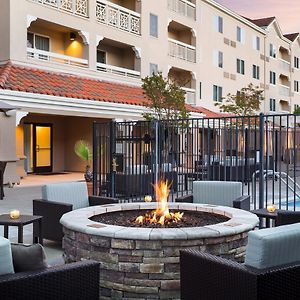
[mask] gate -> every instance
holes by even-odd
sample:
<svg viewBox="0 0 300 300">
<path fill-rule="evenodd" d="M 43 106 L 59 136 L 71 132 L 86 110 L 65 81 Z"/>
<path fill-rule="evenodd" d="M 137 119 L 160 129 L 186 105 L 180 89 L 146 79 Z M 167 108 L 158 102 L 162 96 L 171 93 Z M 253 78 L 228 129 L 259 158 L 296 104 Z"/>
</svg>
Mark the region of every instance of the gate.
<svg viewBox="0 0 300 300">
<path fill-rule="evenodd" d="M 202 180 L 239 181 L 243 183 L 243 193 L 251 195 L 253 209 L 264 207 L 271 204 L 275 204 L 280 208 L 297 210 L 300 193 L 300 187 L 298 182 L 300 155 L 300 130 L 298 117 L 294 115 L 266 115 L 260 114 L 259 116 L 243 117 L 232 117 L 191 119 L 174 122 L 152 121 L 154 122 L 142 121 L 114 122 L 95 123 L 93 131 L 93 154 L 94 194 L 117 197 L 125 201 L 143 201 L 145 194 L 155 197 L 153 186 L 160 178 L 167 180 L 170 185 L 170 201 L 174 200 L 176 197 L 192 193 L 193 181 Z"/>
</svg>

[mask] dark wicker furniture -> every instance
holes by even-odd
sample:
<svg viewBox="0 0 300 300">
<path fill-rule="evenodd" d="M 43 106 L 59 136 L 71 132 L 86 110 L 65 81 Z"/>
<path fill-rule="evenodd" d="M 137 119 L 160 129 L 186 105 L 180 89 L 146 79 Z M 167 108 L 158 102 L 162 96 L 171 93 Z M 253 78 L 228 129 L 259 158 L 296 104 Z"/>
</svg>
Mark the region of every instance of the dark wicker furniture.
<svg viewBox="0 0 300 300">
<path fill-rule="evenodd" d="M 276 226 L 291 224 L 300 222 L 300 211 L 293 211 L 283 210 L 279 210 L 277 211 Z"/>
<path fill-rule="evenodd" d="M 11 219 L 9 214 L 3 214 L 1 215 L 0 216 L 0 225 L 4 225 L 4 237 L 8 239 L 9 230 L 9 226 L 17 226 L 18 228 L 18 243 L 23 243 L 23 227 L 26 225 L 31 224 L 33 223 L 36 229 L 36 233 L 33 237 L 33 242 L 35 243 L 39 242 L 42 246 L 43 244 L 43 239 L 42 222 L 42 218 L 44 217 L 37 215 L 34 216 L 30 215 L 22 215 L 17 219 Z"/>
<path fill-rule="evenodd" d="M 59 221 L 62 215 L 72 210 L 73 208 L 71 204 L 62 203 L 44 200 L 42 199 L 34 199 L 33 202 L 33 214 L 43 216 L 43 237 L 50 240 L 57 241 L 62 241 L 63 235 L 62 227 Z M 118 203 L 118 200 L 114 198 L 97 196 L 89 196 L 89 205 L 91 206 Z M 36 226 L 34 226 L 33 231 L 34 237 L 38 236 L 38 231 Z"/>
<path fill-rule="evenodd" d="M 99 263 L 92 261 L 86 261 L 51 267 L 43 270 L 24 272 L 0 276 L 0 300 L 57 300 L 61 299 L 68 300 L 99 300 Z"/>
<path fill-rule="evenodd" d="M 181 251 L 180 256 L 181 284 L 181 300 L 264 300 L 268 299 L 277 300 L 295 300 L 300 298 L 300 263 L 264 270 L 260 270 L 248 267 L 242 264 L 195 250 L 190 249 Z"/>
<path fill-rule="evenodd" d="M 278 210 L 273 211 L 275 212 L 269 212 L 266 208 L 260 208 L 262 209 L 251 210 L 251 212 L 255 214 L 260 218 L 262 218 L 266 219 L 266 227 L 269 228 L 271 224 L 270 223 L 271 219 L 274 220 L 275 220 L 275 224 L 277 224 L 277 220 Z"/>
</svg>

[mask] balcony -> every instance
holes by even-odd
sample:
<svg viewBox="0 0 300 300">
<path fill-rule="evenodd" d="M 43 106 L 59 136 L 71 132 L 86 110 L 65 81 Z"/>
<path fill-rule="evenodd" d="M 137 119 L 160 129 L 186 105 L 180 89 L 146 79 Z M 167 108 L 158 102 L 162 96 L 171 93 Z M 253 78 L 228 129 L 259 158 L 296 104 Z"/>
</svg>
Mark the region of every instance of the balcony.
<svg viewBox="0 0 300 300">
<path fill-rule="evenodd" d="M 193 3 L 187 0 L 168 0 L 168 9 L 181 15 L 185 16 L 194 20 L 196 19 L 196 5 Z"/>
<path fill-rule="evenodd" d="M 195 63 L 196 61 L 196 49 L 195 47 L 173 39 L 168 38 L 169 46 L 169 56 L 173 57 L 187 61 Z"/>
<path fill-rule="evenodd" d="M 279 94 L 282 96 L 286 97 L 290 97 L 290 87 L 283 85 L 279 85 Z"/>
<path fill-rule="evenodd" d="M 116 28 L 136 35 L 140 35 L 141 31 L 141 21 L 140 23 L 141 16 L 139 13 L 105 0 L 97 1 L 96 8 L 96 18 L 98 22 L 111 26 Z"/>
<path fill-rule="evenodd" d="M 88 60 L 60 54 L 55 53 L 41 50 L 27 47 L 27 58 L 58 63 L 63 64 L 71 65 L 73 66 L 88 67 Z"/>
<path fill-rule="evenodd" d="M 140 72 L 138 71 L 133 70 L 125 68 L 115 66 L 102 63 L 97 63 L 97 70 L 103 72 L 119 75 L 127 77 L 136 78 L 140 78 Z"/>
<path fill-rule="evenodd" d="M 289 74 L 291 69 L 291 65 L 290 62 L 287 61 L 283 59 L 279 59 L 279 66 L 281 70 L 281 72 L 282 70 L 284 74 Z"/>
<path fill-rule="evenodd" d="M 196 104 L 196 90 L 194 89 L 186 88 L 182 87 L 182 91 L 183 90 L 186 92 L 185 97 L 185 99 L 186 103 L 194 105 Z"/>
<path fill-rule="evenodd" d="M 59 10 L 65 12 L 73 14 L 79 16 L 83 17 L 88 18 L 88 9 L 89 1 L 87 0 L 29 0 L 29 1 L 45 5 Z"/>
</svg>

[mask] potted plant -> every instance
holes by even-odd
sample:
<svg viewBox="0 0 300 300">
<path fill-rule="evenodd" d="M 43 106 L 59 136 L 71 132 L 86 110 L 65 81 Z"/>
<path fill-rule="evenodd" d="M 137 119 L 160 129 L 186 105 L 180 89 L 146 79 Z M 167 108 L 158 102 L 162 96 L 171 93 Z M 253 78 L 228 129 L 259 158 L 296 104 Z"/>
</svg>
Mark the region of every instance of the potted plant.
<svg viewBox="0 0 300 300">
<path fill-rule="evenodd" d="M 91 146 L 87 141 L 83 140 L 80 140 L 75 143 L 74 150 L 77 156 L 83 160 L 86 164 L 84 176 L 85 180 L 87 184 L 88 192 L 89 196 L 93 194 L 93 188 L 92 184 L 93 177 L 93 173 L 91 169 L 90 163 L 92 158 L 92 150 Z"/>
</svg>

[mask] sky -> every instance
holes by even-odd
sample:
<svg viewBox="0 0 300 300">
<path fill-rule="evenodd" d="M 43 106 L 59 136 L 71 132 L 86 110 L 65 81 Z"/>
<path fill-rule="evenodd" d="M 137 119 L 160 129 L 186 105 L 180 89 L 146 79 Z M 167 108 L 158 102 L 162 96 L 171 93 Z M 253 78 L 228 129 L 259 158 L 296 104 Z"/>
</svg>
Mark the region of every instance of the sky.
<svg viewBox="0 0 300 300">
<path fill-rule="evenodd" d="M 283 32 L 283 33 L 287 33 L 300 32 L 300 0 L 235 0 L 215 0 L 218 2 L 228 8 L 242 15 L 253 19 L 272 16 L 276 17 Z"/>
</svg>

